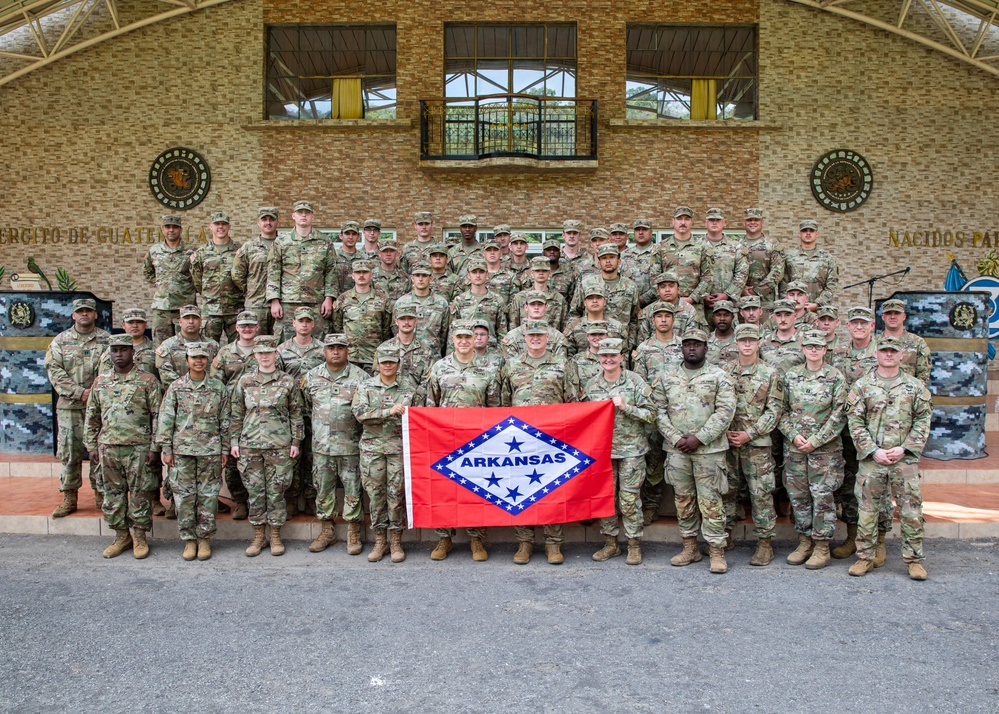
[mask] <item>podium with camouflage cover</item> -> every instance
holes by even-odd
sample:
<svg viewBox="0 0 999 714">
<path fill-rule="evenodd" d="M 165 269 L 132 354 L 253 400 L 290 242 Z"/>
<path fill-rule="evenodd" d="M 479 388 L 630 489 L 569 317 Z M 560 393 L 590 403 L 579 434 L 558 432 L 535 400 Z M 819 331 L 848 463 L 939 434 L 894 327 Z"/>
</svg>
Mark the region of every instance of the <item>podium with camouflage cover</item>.
<svg viewBox="0 0 999 714">
<path fill-rule="evenodd" d="M 923 453 L 925 457 L 942 460 L 983 458 L 986 454 L 985 449 L 989 320 L 992 296 L 984 292 L 958 291 L 928 291 L 924 292 L 898 292 L 885 299 L 898 299 L 906 304 L 906 330 L 924 338 L 933 355 L 929 388 L 933 397 L 933 411 L 930 435 Z M 880 310 L 883 299 L 877 302 L 877 331 L 884 330 Z"/>
<path fill-rule="evenodd" d="M 0 291 L 0 452 L 23 454 L 54 454 L 54 402 L 55 394 L 48 380 L 44 360 L 48 345 L 56 335 L 72 326 L 72 304 L 75 299 L 90 298 L 97 302 L 97 327 L 110 331 L 112 326 L 112 301 L 98 299 L 91 292 L 75 291 Z"/>
</svg>

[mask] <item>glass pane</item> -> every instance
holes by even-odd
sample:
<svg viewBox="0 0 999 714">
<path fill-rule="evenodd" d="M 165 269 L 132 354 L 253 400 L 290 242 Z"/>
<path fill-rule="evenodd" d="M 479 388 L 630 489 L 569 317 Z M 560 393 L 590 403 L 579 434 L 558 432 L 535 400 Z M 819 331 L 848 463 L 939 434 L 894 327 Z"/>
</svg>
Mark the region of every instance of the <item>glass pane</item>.
<svg viewBox="0 0 999 714">
<path fill-rule="evenodd" d="M 576 84 L 575 67 L 568 67 L 564 64 L 549 64 L 547 68 L 546 89 L 546 95 L 550 96 L 571 98 L 576 96 Z"/>
<path fill-rule="evenodd" d="M 541 60 L 532 61 L 521 59 L 514 61 L 512 93 L 519 94 L 532 94 L 542 96 L 546 95 L 545 84 L 546 75 L 544 64 Z"/>
<path fill-rule="evenodd" d="M 511 57 L 544 58 L 544 27 L 540 26 L 511 27 Z"/>
<path fill-rule="evenodd" d="M 500 93 L 510 93 L 510 83 L 508 63 L 504 60 L 492 60 L 490 61 L 480 61 L 478 65 L 476 89 L 475 96 L 479 96 Z"/>
<path fill-rule="evenodd" d="M 550 58 L 576 58 L 576 30 L 575 26 L 555 26 L 548 28 L 548 37 L 547 56 Z"/>
<path fill-rule="evenodd" d="M 474 26 L 445 26 L 445 57 L 449 58 L 456 57 L 475 57 L 475 30 Z"/>
<path fill-rule="evenodd" d="M 505 58 L 509 56 L 509 28 L 505 27 L 494 27 L 487 26 L 478 28 L 478 57 Z"/>
<path fill-rule="evenodd" d="M 333 35 L 332 63 L 330 72 L 326 75 L 355 76 L 363 74 L 365 63 L 365 55 L 364 51 L 365 33 L 364 28 L 336 28 Z"/>
<path fill-rule="evenodd" d="M 365 55 L 364 75 L 376 75 L 395 74 L 396 70 L 396 52 L 379 50 L 375 51 L 368 50 Z"/>
<path fill-rule="evenodd" d="M 269 41 L 269 50 L 273 52 L 276 51 L 288 51 L 298 49 L 298 36 L 299 32 L 297 27 L 272 27 L 268 29 Z"/>
<path fill-rule="evenodd" d="M 294 104 L 283 104 L 280 102 L 268 102 L 267 105 L 266 115 L 267 119 L 299 119 L 298 107 Z"/>
<path fill-rule="evenodd" d="M 296 78 L 273 78 L 268 82 L 266 96 L 267 102 L 296 103 L 301 99 L 300 88 L 300 81 Z"/>
<path fill-rule="evenodd" d="M 300 34 L 300 51 L 297 59 L 298 65 L 295 73 L 302 76 L 316 76 L 329 75 L 331 71 L 331 62 L 330 55 L 333 45 L 333 32 L 331 28 L 303 28 Z"/>
<path fill-rule="evenodd" d="M 474 73 L 470 72 L 457 72 L 453 74 L 447 74 L 445 77 L 445 96 L 451 98 L 463 98 L 475 96 L 475 78 Z"/>
</svg>

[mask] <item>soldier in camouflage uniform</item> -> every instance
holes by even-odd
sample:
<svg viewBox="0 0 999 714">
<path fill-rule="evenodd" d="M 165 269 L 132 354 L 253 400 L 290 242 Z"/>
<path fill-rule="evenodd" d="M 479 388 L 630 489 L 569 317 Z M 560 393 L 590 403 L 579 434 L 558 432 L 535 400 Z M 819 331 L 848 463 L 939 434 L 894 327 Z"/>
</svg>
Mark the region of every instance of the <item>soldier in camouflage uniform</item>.
<svg viewBox="0 0 999 714">
<path fill-rule="evenodd" d="M 549 307 L 549 299 L 562 297 L 556 293 L 546 293 L 534 290 L 527 290 L 517 296 L 522 297 L 526 319 L 517 327 L 511 329 L 501 341 L 501 351 L 504 358 L 508 358 L 512 355 L 523 355 L 527 352 L 526 333 L 526 323 L 530 321 L 541 321 L 546 323 L 548 337 L 547 348 L 557 357 L 568 358 L 566 337 L 546 320 Z"/>
<path fill-rule="evenodd" d="M 430 249 L 437 243 L 434 234 L 434 220 L 431 211 L 419 211 L 414 214 L 413 228 L 416 235 L 415 240 L 407 242 L 402 246 L 402 255 L 400 261 L 403 268 L 408 274 L 412 274 L 412 268 L 419 263 L 428 263 Z"/>
<path fill-rule="evenodd" d="M 519 287 L 526 273 L 529 274 L 531 259 L 527 254 L 529 243 L 525 235 L 520 232 L 512 232 L 510 238 L 509 247 L 510 249 L 509 260 L 504 259 L 504 263 L 505 267 L 516 275 L 514 283 L 515 287 Z"/>
<path fill-rule="evenodd" d="M 722 300 L 715 303 L 712 310 L 715 328 L 709 335 L 706 360 L 711 364 L 723 367 L 738 359 L 738 351 L 733 327 L 737 312 L 737 309 L 733 303 L 727 300 Z"/>
<path fill-rule="evenodd" d="M 489 319 L 479 315 L 470 321 L 473 327 L 473 348 L 476 356 L 486 361 L 490 370 L 495 370 L 498 374 L 505 361 L 503 354 L 496 346 L 490 332 L 491 326 Z"/>
<path fill-rule="evenodd" d="M 703 313 L 703 299 L 712 289 L 713 266 L 710 249 L 699 239 L 692 236 L 692 212 L 689 207 L 679 206 L 674 210 L 672 220 L 674 235 L 663 239 L 656 248 L 651 259 L 650 275 L 659 275 L 668 270 L 675 272 L 680 280 L 680 294 L 682 299 L 692 305 L 697 312 L 698 321 L 706 324 Z M 648 298 L 655 299 L 651 294 Z"/>
<path fill-rule="evenodd" d="M 726 237 L 724 233 L 725 221 L 723 212 L 717 208 L 709 208 L 706 214 L 706 235 L 703 240 L 710 251 L 713 267 L 711 292 L 704 297 L 705 313 L 711 312 L 715 303 L 724 300 L 735 302 L 740 297 L 745 286 L 749 270 L 749 264 L 745 247 L 739 239 Z"/>
<path fill-rule="evenodd" d="M 566 356 L 553 353 L 548 347 L 550 326 L 542 320 L 527 320 L 523 326 L 526 342 L 525 352 L 508 358 L 502 370 L 501 385 L 502 405 L 511 407 L 560 404 L 575 401 L 569 378 Z M 543 524 L 547 559 L 550 564 L 561 564 L 564 559 L 561 550 L 564 537 L 562 524 Z M 513 558 L 515 564 L 527 564 L 533 551 L 535 532 L 534 526 L 516 526 L 515 533 L 519 548 Z"/>
<path fill-rule="evenodd" d="M 794 323 L 795 308 L 793 302 L 786 300 L 779 300 L 774 304 L 772 318 L 776 326 L 774 331 L 763 331 L 761 335 L 760 354 L 762 359 L 782 373 L 793 367 L 804 363 L 804 355 L 801 349 L 801 336 Z"/>
<path fill-rule="evenodd" d="M 776 513 L 772 496 L 776 486 L 771 433 L 776 429 L 783 400 L 783 383 L 777 370 L 758 358 L 759 332 L 756 325 L 739 325 L 735 331 L 738 353 L 737 359 L 726 366 L 734 385 L 737 400 L 734 417 L 727 431 L 729 476 L 727 492 L 723 495 L 729 546 L 734 545 L 732 534 L 736 519 L 737 498 L 744 484 L 749 490 L 754 527 L 753 535 L 758 539 L 756 550 L 750 560 L 752 566 L 767 566 L 773 559 L 772 540 L 776 533 Z"/>
<path fill-rule="evenodd" d="M 111 335 L 96 326 L 96 302 L 90 298 L 73 300 L 73 327 L 57 335 L 49 345 L 44 362 L 49 380 L 57 394 L 56 413 L 58 423 L 57 444 L 57 457 L 61 462 L 60 489 L 64 498 L 52 514 L 53 518 L 64 517 L 77 510 L 79 489 L 82 484 L 82 462 L 85 455 L 84 440 L 84 428 L 85 414 L 94 381 L 100 371 L 100 360 Z M 103 494 L 100 482 L 99 461 L 91 461 L 89 478 L 97 506 L 101 506 Z"/>
<path fill-rule="evenodd" d="M 753 207 L 744 209 L 744 220 L 745 235 L 743 242 L 746 248 L 749 265 L 748 277 L 741 295 L 759 297 L 763 309 L 769 310 L 778 296 L 778 289 L 785 272 L 785 257 L 781 245 L 764 232 L 764 217 L 762 209 Z"/>
<path fill-rule="evenodd" d="M 785 299 L 789 300 L 795 305 L 795 326 L 799 329 L 808 329 L 813 326 L 816 318 L 815 311 L 818 308 L 809 309 L 809 296 L 807 291 L 808 287 L 803 281 L 794 281 L 785 285 Z"/>
<path fill-rule="evenodd" d="M 464 288 L 464 283 L 454 274 L 447 269 L 448 255 L 446 246 L 442 243 L 435 243 L 428 250 L 428 260 L 432 270 L 430 286 L 431 292 L 442 296 L 450 303 Z"/>
<path fill-rule="evenodd" d="M 116 533 L 116 540 L 103 552 L 104 558 L 113 558 L 132 546 L 134 558 L 141 559 L 147 557 L 149 552 L 146 535 L 152 526 L 150 493 L 156 488 L 149 468 L 159 447 L 153 444 L 161 401 L 160 386 L 155 377 L 136 368 L 133 362 L 132 338 L 128 335 L 115 335 L 110 338 L 111 356 L 114 370 L 96 379 L 87 405 L 84 441 L 92 463 L 100 463 L 104 495 L 103 514 L 106 522 Z"/>
<path fill-rule="evenodd" d="M 379 562 L 389 547 L 391 563 L 402 562 L 405 558 L 401 540 L 406 525 L 405 508 L 405 489 L 403 472 L 402 417 L 407 407 L 412 404 L 418 385 L 404 375 L 399 374 L 400 355 L 396 348 L 383 344 L 375 351 L 379 373 L 361 383 L 354 394 L 351 407 L 354 417 L 364 427 L 360 441 L 362 487 L 369 497 L 371 526 L 375 536 L 374 547 L 368 557 L 368 562 Z M 386 529 L 389 536 L 386 544 Z"/>
<path fill-rule="evenodd" d="M 396 308 L 395 326 L 397 331 L 396 336 L 381 344 L 397 351 L 399 358 L 398 375 L 408 378 L 421 388 L 423 379 L 431 367 L 440 357 L 440 351 L 427 341 L 420 338 L 416 330 L 418 323 L 417 308 L 404 306 Z M 377 358 L 372 366 L 372 373 L 378 373 Z"/>
<path fill-rule="evenodd" d="M 799 545 L 787 558 L 788 565 L 804 565 L 809 569 L 818 569 L 826 566 L 830 560 L 829 542 L 834 534 L 836 517 L 834 493 L 842 484 L 844 466 L 841 433 L 845 421 L 846 381 L 839 370 L 825 363 L 825 335 L 820 331 L 809 331 L 801 338 L 806 364 L 789 369 L 783 376 L 784 396 L 779 427 L 784 436 L 784 483 L 792 506 L 795 528 L 799 535 Z"/>
<path fill-rule="evenodd" d="M 842 341 L 837 331 L 839 325 L 838 310 L 835 306 L 829 305 L 822 305 L 815 312 L 815 317 L 814 328 L 820 330 L 825 334 L 827 350 L 825 358 L 826 362 L 832 364 L 836 351 L 841 345 Z"/>
<path fill-rule="evenodd" d="M 617 320 L 608 319 L 606 315 L 606 291 L 603 285 L 591 280 L 582 291 L 589 294 L 583 296 L 583 304 L 586 312 L 581 316 L 572 316 L 568 318 L 563 333 L 566 340 L 568 353 L 570 357 L 578 352 L 588 350 L 590 345 L 587 334 L 587 326 L 594 321 L 604 322 L 608 331 L 606 336 L 623 339 L 626 337 L 623 327 Z"/>
<path fill-rule="evenodd" d="M 757 326 L 761 339 L 768 330 L 764 325 L 762 302 L 760 296 L 750 295 L 741 298 L 738 303 L 739 309 L 738 324 L 749 324 Z M 772 310 L 772 304 L 767 308 Z"/>
<path fill-rule="evenodd" d="M 900 510 L 902 554 L 910 579 L 921 581 L 927 578 L 922 547 L 923 535 L 922 497 L 918 464 L 929 434 L 932 411 L 931 395 L 924 383 L 900 370 L 903 345 L 897 337 L 881 334 L 877 348 L 878 369 L 857 380 L 848 396 L 848 421 L 861 461 L 857 481 L 857 497 L 860 504 L 860 519 L 857 537 L 857 562 L 849 570 L 850 575 L 863 576 L 875 566 L 875 530 L 885 501 L 893 497 Z"/>
<path fill-rule="evenodd" d="M 180 537 L 185 543 L 183 560 L 208 560 L 211 556 L 210 538 L 215 535 L 218 498 L 222 483 L 222 470 L 229 458 L 229 410 L 228 391 L 222 381 L 206 374 L 209 363 L 209 351 L 206 346 L 196 343 L 187 343 L 188 373 L 174 382 L 164 395 L 159 416 L 156 442 L 161 451 L 163 462 L 169 467 L 176 507 Z"/>
<path fill-rule="evenodd" d="M 701 531 L 708 544 L 711 573 L 727 573 L 724 547 L 726 540 L 723 494 L 727 491 L 726 432 L 733 418 L 737 401 L 733 382 L 726 372 L 706 362 L 707 334 L 700 329 L 689 329 L 682 337 L 683 364 L 661 375 L 653 386 L 653 400 L 657 408 L 657 426 L 663 437 L 663 447 L 666 454 L 666 479 L 674 487 L 677 516 L 683 543 L 683 550 L 670 560 L 673 566 L 684 566 L 703 559 L 696 542 Z"/>
<path fill-rule="evenodd" d="M 357 260 L 352 264 L 355 286 L 338 297 L 333 307 L 331 326 L 333 332 L 347 335 L 350 345 L 350 361 L 365 370 L 372 363 L 376 347 L 391 336 L 391 303 L 385 295 L 373 289 L 371 282 L 372 267 L 368 260 Z"/>
<path fill-rule="evenodd" d="M 164 240 L 153 245 L 148 249 L 143 265 L 143 277 L 156 287 L 151 307 L 153 340 L 157 346 L 176 332 L 175 324 L 179 317 L 179 308 L 186 304 L 193 304 L 196 300 L 195 288 L 190 275 L 190 258 L 196 248 L 182 241 L 182 220 L 180 216 L 169 215 L 162 217 L 161 232 Z"/>
<path fill-rule="evenodd" d="M 656 413 L 649 385 L 638 375 L 622 368 L 626 344 L 622 339 L 608 338 L 599 343 L 598 351 L 601 373 L 589 380 L 584 387 L 582 401 L 593 402 L 611 400 L 615 406 L 611 454 L 617 508 L 628 540 L 627 565 L 639 565 L 642 561 L 640 543 L 643 532 L 641 492 L 646 470 L 645 455 L 648 451 L 648 425 L 655 423 Z M 618 517 L 600 518 L 600 530 L 605 538 L 605 545 L 591 557 L 600 563 L 620 554 Z"/>
<path fill-rule="evenodd" d="M 371 261 L 374 265 L 378 260 L 381 229 L 381 222 L 374 219 L 366 219 L 362 230 L 363 234 L 363 243 L 359 251 L 360 255 L 356 259 L 362 259 Z"/>
<path fill-rule="evenodd" d="M 443 354 L 450 316 L 450 303 L 443 295 L 431 292 L 430 287 L 432 270 L 427 263 L 414 263 L 410 278 L 412 285 L 412 290 L 396 300 L 393 306 L 393 319 L 397 318 L 400 310 L 412 311 L 417 318 L 416 329 L 416 336 L 430 345 L 438 357 Z"/>
<path fill-rule="evenodd" d="M 578 274 L 578 267 L 590 257 L 585 248 L 581 243 L 582 222 L 574 219 L 566 219 L 562 225 L 562 241 L 560 263 L 567 268 L 575 269 Z"/>
<path fill-rule="evenodd" d="M 808 297 L 807 309 L 812 312 L 820 305 L 834 303 L 839 287 L 839 276 L 837 262 L 830 252 L 815 246 L 819 236 L 818 223 L 813 220 L 804 220 L 799 223 L 799 247 L 790 249 L 785 252 L 785 273 L 780 285 L 780 291 L 782 295 L 786 293 L 789 284 L 798 280 L 805 284 Z"/>
<path fill-rule="evenodd" d="M 707 324 L 699 320 L 697 313 L 690 303 L 680 298 L 679 287 L 679 279 L 676 273 L 672 271 L 666 271 L 655 278 L 655 293 L 658 297 L 655 302 L 664 302 L 673 306 L 674 322 L 674 331 L 678 334 L 682 334 L 690 327 L 697 327 L 706 331 Z M 644 342 L 653 334 L 652 314 L 645 307 L 640 314 L 637 338 L 639 343 Z"/>
<path fill-rule="evenodd" d="M 466 262 L 470 284 L 468 288 L 454 298 L 450 306 L 451 337 L 454 337 L 453 326 L 456 321 L 468 320 L 475 317 L 484 316 L 490 319 L 492 333 L 497 340 L 506 335 L 508 328 L 507 305 L 500 296 L 488 290 L 486 283 L 487 277 L 485 261 L 478 258 L 472 258 Z M 448 345 L 448 352 L 453 348 L 453 343 Z"/>
<path fill-rule="evenodd" d="M 313 485 L 317 491 L 316 514 L 322 525 L 321 533 L 310 545 L 309 552 L 321 552 L 337 540 L 334 528 L 336 512 L 336 490 L 341 484 L 344 491 L 343 516 L 348 524 L 347 551 L 352 556 L 362 552 L 361 532 L 363 521 L 358 441 L 361 435 L 361 426 L 354 417 L 351 405 L 356 390 L 369 377 L 368 373 L 348 361 L 348 338 L 343 333 L 326 335 L 324 342 L 324 363 L 308 371 L 300 382 L 305 411 L 312 419 Z"/>
<path fill-rule="evenodd" d="M 598 351 L 600 342 L 609 337 L 607 321 L 594 320 L 587 323 L 587 333 L 588 349 L 577 352 L 569 361 L 567 372 L 567 377 L 572 396 L 572 401 L 580 401 L 585 387 L 589 380 L 601 373 Z"/>
<path fill-rule="evenodd" d="M 451 334 L 454 349 L 452 353 L 435 363 L 426 377 L 425 405 L 429 407 L 459 408 L 464 407 L 492 407 L 501 406 L 501 395 L 499 375 L 485 359 L 476 356 L 474 350 L 474 327 L 469 320 L 452 321 Z M 467 528 L 474 562 L 484 561 L 489 557 L 483 542 L 486 535 L 486 528 Z M 432 560 L 444 560 L 452 548 L 452 539 L 455 533 L 454 529 L 437 529 L 438 542 L 431 554 Z"/>
<path fill-rule="evenodd" d="M 270 334 L 273 330 L 273 319 L 266 296 L 268 273 L 268 258 L 277 236 L 279 210 L 275 207 L 260 207 L 258 211 L 257 225 L 260 231 L 258 236 L 239 247 L 236 252 L 232 268 L 232 282 L 244 295 L 243 311 L 253 312 L 257 317 L 260 334 Z"/>
<path fill-rule="evenodd" d="M 577 274 L 572 265 L 562 263 L 560 245 L 558 241 L 549 239 L 544 242 L 542 248 L 542 256 L 548 259 L 550 267 L 550 273 L 548 277 L 548 286 L 560 294 L 568 305 L 571 301 L 576 288 L 577 280 Z M 532 279 L 528 274 L 521 275 L 522 289 L 527 289 Z"/>
<path fill-rule="evenodd" d="M 482 259 L 481 250 L 483 245 L 476 240 L 477 224 L 477 217 L 468 213 L 459 217 L 459 230 L 461 234 L 461 239 L 459 243 L 451 247 L 449 254 L 448 269 L 456 275 L 461 276 L 467 272 L 466 261 L 473 256 L 478 259 Z"/>
<path fill-rule="evenodd" d="M 216 212 L 211 215 L 211 240 L 204 246 L 195 251 L 191 258 L 190 275 L 196 291 L 202 296 L 202 313 L 204 320 L 204 329 L 208 337 L 219 342 L 224 331 L 229 341 L 235 340 L 235 324 L 236 316 L 244 302 L 243 294 L 233 281 L 232 270 L 239 245 L 229 236 L 230 222 L 228 214 L 224 212 Z"/>
<path fill-rule="evenodd" d="M 607 303 L 605 309 L 608 319 L 618 320 L 627 336 L 626 341 L 629 350 L 638 344 L 639 302 L 638 289 L 634 282 L 619 274 L 620 260 L 616 245 L 607 244 L 601 246 L 597 253 L 597 259 L 600 266 L 600 276 L 588 276 L 581 278 L 570 311 L 573 315 L 582 315 L 584 311 L 582 300 L 582 293 L 588 290 L 591 283 L 602 284 L 605 290 Z"/>
<path fill-rule="evenodd" d="M 633 224 L 635 244 L 622 255 L 621 274 L 634 282 L 638 288 L 640 297 L 640 307 L 644 308 L 656 299 L 651 298 L 653 290 L 651 282 L 651 262 L 655 249 L 650 218 L 637 218 Z"/>
<path fill-rule="evenodd" d="M 249 518 L 254 530 L 254 537 L 246 551 L 247 556 L 258 556 L 265 543 L 265 525 L 271 526 L 269 544 L 272 555 L 281 555 L 286 551 L 280 533 L 287 517 L 284 494 L 292 478 L 295 458 L 299 455 L 300 445 L 304 435 L 301 395 L 292 377 L 276 368 L 277 354 L 277 336 L 256 336 L 254 354 L 258 367 L 255 372 L 242 374 L 231 394 L 230 453 L 238 462 L 239 470 L 249 494 Z"/>
<path fill-rule="evenodd" d="M 379 260 L 372 273 L 372 284 L 373 288 L 384 294 L 393 302 L 410 290 L 411 281 L 409 276 L 398 263 L 399 251 L 396 241 L 389 239 L 384 239 L 379 242 Z"/>
<path fill-rule="evenodd" d="M 558 330 L 562 330 L 567 316 L 566 307 L 566 298 L 550 284 L 551 264 L 549 260 L 543 256 L 532 258 L 530 275 L 533 282 L 524 285 L 521 291 L 517 293 L 509 303 L 509 325 L 511 329 L 520 326 L 523 320 L 528 319 L 526 308 L 528 294 L 543 293 L 546 297 L 548 306 L 545 319 L 551 326 Z"/>
<path fill-rule="evenodd" d="M 341 292 L 351 289 L 354 285 L 352 273 L 352 264 L 354 260 L 368 259 L 367 252 L 357 249 L 357 245 L 360 235 L 360 225 L 355 221 L 346 221 L 341 224 L 339 237 L 340 245 L 335 247 L 337 262 L 337 273 L 338 285 Z M 377 254 L 371 259 L 377 261 Z"/>
<path fill-rule="evenodd" d="M 487 269 L 487 285 L 489 290 L 500 295 L 505 301 L 509 301 L 516 292 L 514 281 L 517 276 L 514 272 L 506 269 L 502 261 L 501 247 L 494 237 L 482 242 L 482 253 Z"/>
<path fill-rule="evenodd" d="M 295 223 L 294 229 L 277 237 L 268 260 L 268 277 L 266 298 L 270 304 L 271 314 L 275 320 L 274 332 L 279 338 L 279 342 L 289 339 L 293 332 L 292 322 L 295 308 L 308 305 L 316 310 L 315 335 L 320 336 L 325 333 L 326 321 L 333 309 L 333 302 L 340 293 L 338 260 L 335 247 L 326 234 L 313 227 L 314 214 L 312 202 L 300 200 L 294 203 L 292 217 Z"/>
<path fill-rule="evenodd" d="M 881 307 L 882 318 L 885 324 L 884 334 L 898 339 L 901 345 L 902 357 L 901 369 L 907 374 L 915 377 L 925 385 L 929 386 L 931 367 L 931 352 L 926 342 L 923 338 L 904 329 L 904 324 L 906 316 L 904 302 L 898 299 L 891 299 L 884 302 Z"/>
</svg>

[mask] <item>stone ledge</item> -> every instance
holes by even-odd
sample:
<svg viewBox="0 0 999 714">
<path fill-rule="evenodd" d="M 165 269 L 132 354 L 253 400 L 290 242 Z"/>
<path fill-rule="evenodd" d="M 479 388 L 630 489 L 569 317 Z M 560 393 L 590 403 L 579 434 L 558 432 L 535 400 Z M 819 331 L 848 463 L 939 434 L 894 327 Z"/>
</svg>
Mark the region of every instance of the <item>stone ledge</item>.
<svg viewBox="0 0 999 714">
<path fill-rule="evenodd" d="M 300 129 L 335 131 L 351 131 L 355 130 L 382 131 L 407 130 L 413 128 L 414 124 L 412 119 L 325 119 L 321 120 L 262 120 L 242 125 L 243 129 L 253 131 Z"/>
<path fill-rule="evenodd" d="M 783 129 L 781 125 L 771 122 L 747 120 L 691 120 L 649 119 L 608 119 L 605 124 L 612 129 L 650 129 L 659 130 L 666 129 L 682 131 L 693 130 L 751 130 L 762 131 Z"/>
<path fill-rule="evenodd" d="M 431 159 L 420 159 L 419 168 L 427 172 L 452 173 L 538 174 L 551 173 L 567 174 L 578 173 L 592 173 L 598 169 L 598 161 L 594 159 L 540 160 L 531 158 L 513 157 L 496 157 L 490 158 L 465 160 Z"/>
</svg>

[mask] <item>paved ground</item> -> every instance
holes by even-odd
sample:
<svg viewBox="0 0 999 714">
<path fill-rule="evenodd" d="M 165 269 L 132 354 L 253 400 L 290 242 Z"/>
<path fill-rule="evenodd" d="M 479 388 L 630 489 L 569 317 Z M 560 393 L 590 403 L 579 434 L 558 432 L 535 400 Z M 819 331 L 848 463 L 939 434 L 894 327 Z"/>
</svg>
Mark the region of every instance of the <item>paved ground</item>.
<svg viewBox="0 0 999 714">
<path fill-rule="evenodd" d="M 399 566 L 346 556 L 340 544 L 322 555 L 308 554 L 301 543 L 283 557 L 244 558 L 239 542 L 220 543 L 209 563 L 183 563 L 177 542 L 153 541 L 149 560 L 100 558 L 108 539 L 0 535 L 0 711 L 124 711 L 128 710 L 434 712 L 647 712 L 758 711 L 999 712 L 999 667 L 995 664 L 999 631 L 999 546 L 994 543 L 929 542 L 926 583 L 910 582 L 894 548 L 887 566 L 860 580 L 846 576 L 848 560 L 814 573 L 777 562 L 765 569 L 748 567 L 749 545 L 734 551 L 728 576 L 710 576 L 705 562 L 679 569 L 667 565 L 675 546 L 648 546 L 645 565 L 627 568 L 621 557 L 600 565 L 590 561 L 591 545 L 571 545 L 565 566 L 553 567 L 537 557 L 526 567 L 512 565 L 513 545 L 495 546 L 490 562 L 476 565 L 463 545 L 444 563 L 431 563 L 427 547 L 410 549 L 410 558 Z"/>
</svg>

